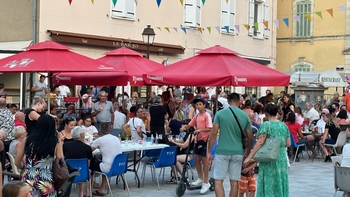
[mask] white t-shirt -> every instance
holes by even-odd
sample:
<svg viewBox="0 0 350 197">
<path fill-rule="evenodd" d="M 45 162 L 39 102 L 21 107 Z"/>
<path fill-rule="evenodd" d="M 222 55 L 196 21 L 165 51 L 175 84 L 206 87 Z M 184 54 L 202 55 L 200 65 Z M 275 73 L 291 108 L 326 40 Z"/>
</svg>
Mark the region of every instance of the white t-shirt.
<svg viewBox="0 0 350 197">
<path fill-rule="evenodd" d="M 115 111 L 114 114 L 114 123 L 113 128 L 116 129 L 121 129 L 122 127 L 126 122 L 126 118 L 125 114 L 122 113 L 118 111 Z"/>
<path fill-rule="evenodd" d="M 131 118 L 127 124 L 131 126 L 130 127 L 132 138 L 134 140 L 142 140 L 142 138 L 138 135 L 137 131 L 137 127 L 139 126 L 141 127 L 141 131 L 144 133 L 146 133 L 146 129 L 145 126 L 140 118 L 134 117 L 136 118 Z"/>
<path fill-rule="evenodd" d="M 342 159 L 341 166 L 348 167 L 350 167 L 350 143 L 347 143 L 343 148 L 342 155 Z"/>
<path fill-rule="evenodd" d="M 323 119 L 322 117 L 319 121 L 318 119 L 316 126 L 318 127 L 318 133 L 324 133 L 325 129 L 326 123 Z"/>
<path fill-rule="evenodd" d="M 313 108 L 310 109 L 310 110 L 306 112 L 305 117 L 309 119 L 310 121 L 310 123 L 315 120 L 319 119 L 319 117 L 320 117 L 318 112 Z"/>
<path fill-rule="evenodd" d="M 60 95 L 64 97 L 66 97 L 69 93 L 70 95 L 70 90 L 67 86 L 63 85 L 62 85 L 60 86 L 59 87 L 60 91 Z"/>
<path fill-rule="evenodd" d="M 122 149 L 120 141 L 118 138 L 110 134 L 102 136 L 93 142 L 92 147 L 98 148 L 100 151 L 102 155 L 102 162 L 100 163 L 100 167 L 101 171 L 107 173 L 109 172 L 113 162 L 116 155 L 122 153 Z"/>
</svg>

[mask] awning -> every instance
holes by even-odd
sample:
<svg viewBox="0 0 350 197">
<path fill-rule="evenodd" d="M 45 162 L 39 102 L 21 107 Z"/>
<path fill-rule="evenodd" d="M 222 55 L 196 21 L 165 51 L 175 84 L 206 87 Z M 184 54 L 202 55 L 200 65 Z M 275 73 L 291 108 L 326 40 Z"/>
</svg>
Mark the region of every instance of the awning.
<svg viewBox="0 0 350 197">
<path fill-rule="evenodd" d="M 59 31 L 55 30 L 47 30 L 52 38 L 53 41 L 66 43 L 70 43 L 96 46 L 113 48 L 126 47 L 135 50 L 143 51 L 147 51 L 147 45 L 143 41 L 119 38 L 91 35 L 76 33 Z M 177 54 L 183 54 L 185 49 L 179 45 L 174 45 L 158 43 L 153 43 L 149 48 L 150 52 L 162 53 Z"/>
<path fill-rule="evenodd" d="M 263 65 L 267 65 L 271 63 L 271 60 L 268 58 L 260 57 L 256 57 L 243 55 L 239 55 L 239 56 L 244 58 L 247 59 L 248 59 L 255 62 Z"/>
<path fill-rule="evenodd" d="M 318 72 L 303 72 L 285 73 L 291 75 L 290 82 L 290 83 L 301 82 L 319 84 L 326 87 L 345 87 L 348 85 L 337 71 L 333 70 L 326 70 L 328 71 Z"/>
<path fill-rule="evenodd" d="M 24 49 L 32 44 L 32 40 L 27 40 L 29 41 L 20 41 L 4 42 L 0 42 L 0 59 L 7 57 L 20 52 L 24 50 Z"/>
</svg>

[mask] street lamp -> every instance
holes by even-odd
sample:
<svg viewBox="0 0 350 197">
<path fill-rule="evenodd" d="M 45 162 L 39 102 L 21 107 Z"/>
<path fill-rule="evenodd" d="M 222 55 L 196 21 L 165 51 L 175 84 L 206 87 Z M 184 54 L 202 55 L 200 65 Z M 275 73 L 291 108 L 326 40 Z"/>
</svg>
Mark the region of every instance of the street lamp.
<svg viewBox="0 0 350 197">
<path fill-rule="evenodd" d="M 146 44 L 147 48 L 147 59 L 149 59 L 149 46 L 152 45 L 155 37 L 155 33 L 153 29 L 152 27 L 151 29 L 151 25 L 147 25 L 146 29 L 145 27 L 142 34 L 143 40 L 143 42 Z"/>
</svg>

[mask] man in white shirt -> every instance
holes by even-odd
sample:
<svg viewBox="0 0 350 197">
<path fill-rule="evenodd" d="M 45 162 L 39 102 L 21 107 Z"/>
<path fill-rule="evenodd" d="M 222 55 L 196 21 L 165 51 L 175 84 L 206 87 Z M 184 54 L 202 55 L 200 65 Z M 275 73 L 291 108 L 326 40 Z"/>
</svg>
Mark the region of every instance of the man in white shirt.
<svg viewBox="0 0 350 197">
<path fill-rule="evenodd" d="M 136 108 L 135 113 L 136 117 L 132 118 L 123 126 L 123 130 L 127 133 L 127 128 L 130 127 L 131 134 L 132 140 L 142 140 L 145 136 L 146 138 L 146 130 L 150 130 L 148 129 L 150 128 L 146 129 L 146 127 L 143 123 L 142 119 L 144 115 L 143 110 L 142 108 Z M 150 122 L 150 119 L 148 119 L 148 122 Z M 147 124 L 148 126 L 149 127 L 149 124 Z"/>
<path fill-rule="evenodd" d="M 102 123 L 100 133 L 101 131 L 102 136 L 94 141 L 91 147 L 93 152 L 97 147 L 100 151 L 102 156 L 102 162 L 100 161 L 93 160 L 90 164 L 90 170 L 95 171 L 107 173 L 109 172 L 113 163 L 114 159 L 118 154 L 122 153 L 122 149 L 120 141 L 117 137 L 110 134 L 110 127 L 108 123 Z M 104 191 L 107 181 L 105 176 L 102 176 L 102 182 L 99 188 L 93 192 L 93 195 L 100 196 L 104 196 Z"/>
<path fill-rule="evenodd" d="M 122 127 L 126 122 L 126 115 L 118 111 L 120 107 L 118 102 L 116 102 L 113 104 L 114 110 L 114 123 L 113 128 L 111 132 L 113 135 L 118 136 L 122 131 Z"/>
<path fill-rule="evenodd" d="M 68 87 L 65 85 L 60 85 L 59 87 L 60 91 L 60 95 L 63 97 L 71 96 L 70 95 L 70 91 L 69 87 Z"/>
<path fill-rule="evenodd" d="M 311 124 L 314 120 L 318 120 L 319 118 L 319 113 L 315 110 L 313 106 L 310 102 L 306 102 L 306 107 L 307 111 L 305 115 L 305 120 L 310 122 L 308 123 Z"/>
</svg>

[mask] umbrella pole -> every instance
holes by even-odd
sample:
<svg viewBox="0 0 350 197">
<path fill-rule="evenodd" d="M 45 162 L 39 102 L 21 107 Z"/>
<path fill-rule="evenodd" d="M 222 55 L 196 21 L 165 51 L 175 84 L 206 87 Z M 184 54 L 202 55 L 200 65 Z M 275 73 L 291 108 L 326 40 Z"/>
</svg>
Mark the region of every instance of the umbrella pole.
<svg viewBox="0 0 350 197">
<path fill-rule="evenodd" d="M 48 100 L 47 98 L 48 101 L 48 105 L 47 103 L 48 107 L 47 105 L 48 110 L 48 114 L 50 114 L 50 101 L 51 103 L 50 98 L 50 90 L 48 94 Z M 49 71 L 47 72 L 48 76 L 48 85 L 47 85 L 49 89 L 50 85 L 50 79 L 51 81 L 50 76 L 50 72 Z M 47 89 L 46 87 L 45 92 L 46 94 Z"/>
<path fill-rule="evenodd" d="M 123 112 L 125 110 L 124 101 L 124 86 L 122 86 L 122 106 Z"/>
</svg>

